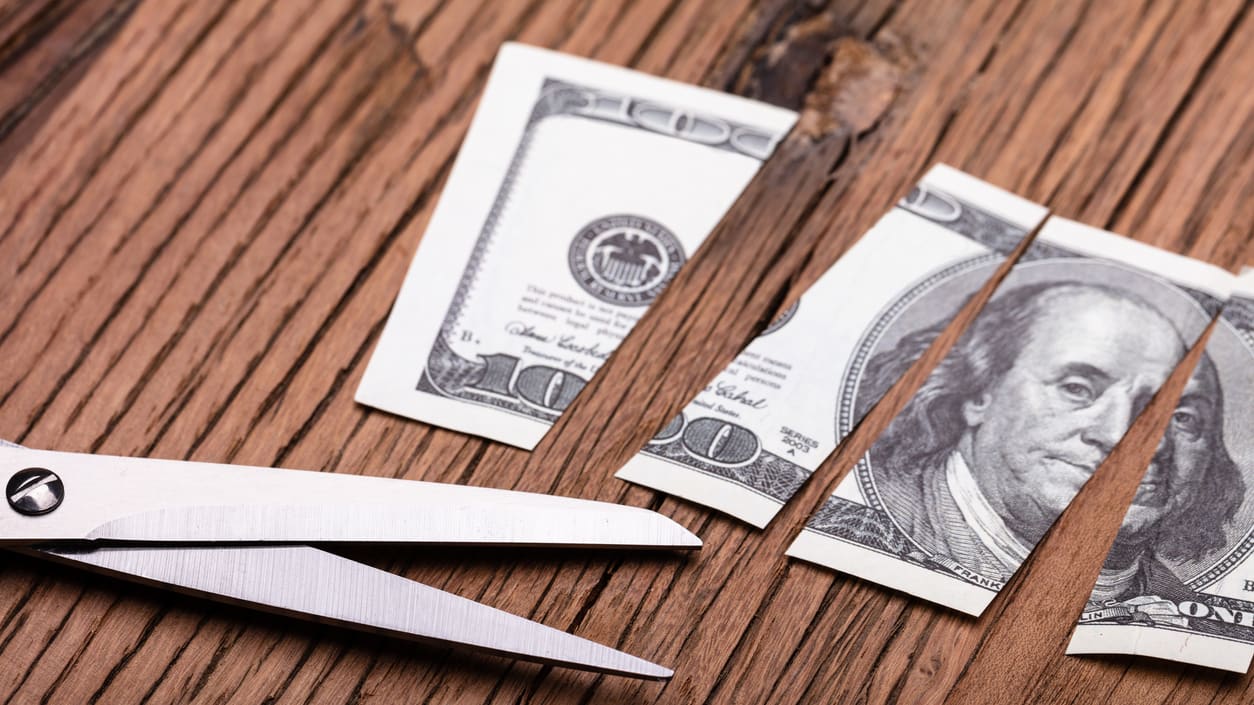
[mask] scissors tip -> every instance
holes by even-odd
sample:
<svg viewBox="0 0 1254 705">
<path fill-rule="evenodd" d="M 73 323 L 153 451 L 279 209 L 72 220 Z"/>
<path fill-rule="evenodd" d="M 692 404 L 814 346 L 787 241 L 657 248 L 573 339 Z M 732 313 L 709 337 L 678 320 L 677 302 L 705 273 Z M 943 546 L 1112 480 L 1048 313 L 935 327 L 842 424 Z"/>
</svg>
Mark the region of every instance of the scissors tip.
<svg viewBox="0 0 1254 705">
<path fill-rule="evenodd" d="M 700 549 L 703 545 L 702 539 L 682 525 L 670 518 L 648 510 L 643 510 L 648 512 L 655 523 L 660 539 L 657 544 L 668 547 L 679 549 Z"/>
<path fill-rule="evenodd" d="M 645 679 L 663 681 L 671 679 L 674 674 L 673 670 L 655 664 L 649 663 L 649 668 L 642 668 L 632 675 Z"/>
<path fill-rule="evenodd" d="M 680 528 L 682 532 L 679 546 L 684 548 L 699 549 L 703 547 L 703 542 L 700 537 L 685 528 L 681 526 Z"/>
<path fill-rule="evenodd" d="M 674 674 L 674 670 L 660 666 L 654 665 L 655 667 L 651 674 L 651 677 L 657 680 L 670 680 Z"/>
<path fill-rule="evenodd" d="M 606 674 L 624 676 L 638 679 L 664 681 L 673 678 L 674 671 L 657 664 L 605 646 L 600 653 L 600 657 L 591 662 L 587 662 L 584 667 L 590 670 Z"/>
</svg>

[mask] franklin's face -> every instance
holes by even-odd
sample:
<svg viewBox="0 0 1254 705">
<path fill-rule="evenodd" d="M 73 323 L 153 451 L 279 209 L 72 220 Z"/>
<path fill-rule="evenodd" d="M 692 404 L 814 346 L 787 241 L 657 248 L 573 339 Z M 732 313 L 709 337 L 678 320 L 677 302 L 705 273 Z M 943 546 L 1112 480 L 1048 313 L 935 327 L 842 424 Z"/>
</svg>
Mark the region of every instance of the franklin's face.
<svg viewBox="0 0 1254 705">
<path fill-rule="evenodd" d="M 1121 527 L 1120 541 L 1138 541 L 1153 530 L 1158 521 L 1176 509 L 1191 502 L 1202 486 L 1206 470 L 1213 463 L 1216 449 L 1212 441 L 1221 430 L 1212 426 L 1222 422 L 1218 401 L 1218 381 L 1211 366 L 1203 361 L 1194 372 L 1185 389 Z"/>
<path fill-rule="evenodd" d="M 979 487 L 992 506 L 1021 538 L 1032 543 L 1039 539 L 1115 445 L 1182 356 L 1184 348 L 1174 327 L 1158 313 L 1104 291 L 1077 287 L 1045 293 L 1036 320 L 1032 322 L 1021 352 L 1006 375 L 982 396 L 964 403 L 963 414 L 968 429 L 960 447 Z"/>
</svg>

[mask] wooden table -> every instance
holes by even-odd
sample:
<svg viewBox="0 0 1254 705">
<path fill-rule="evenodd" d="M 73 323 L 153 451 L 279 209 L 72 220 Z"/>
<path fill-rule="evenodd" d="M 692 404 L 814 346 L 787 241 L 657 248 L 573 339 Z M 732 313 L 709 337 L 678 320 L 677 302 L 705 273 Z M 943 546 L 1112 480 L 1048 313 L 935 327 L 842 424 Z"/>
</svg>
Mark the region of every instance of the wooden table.
<svg viewBox="0 0 1254 705">
<path fill-rule="evenodd" d="M 783 556 L 784 547 L 910 390 L 908 379 L 765 532 L 610 477 L 759 327 L 818 275 L 934 161 L 946 161 L 1072 217 L 1231 268 L 1254 260 L 1254 11 L 1239 0 L 1196 2 L 857 1 L 603 0 L 257 0 L 10 0 L 0 5 L 0 435 L 35 447 L 371 473 L 566 494 L 653 507 L 697 531 L 707 543 L 698 556 L 488 551 L 354 551 L 351 556 L 675 667 L 671 683 L 644 683 L 454 653 L 230 608 L 3 554 L 0 575 L 0 695 L 4 702 L 545 702 L 1249 703 L 1251 679 L 1147 660 L 1065 657 L 1064 644 L 1168 412 L 1181 379 L 1152 407 L 982 619 L 971 619 Z M 511 38 L 786 104 L 795 103 L 835 38 L 889 71 L 869 83 L 852 66 L 842 108 L 848 136 L 829 157 L 830 180 L 803 227 L 747 243 L 710 240 L 533 454 L 361 408 L 351 398 L 466 129 L 497 46 Z"/>
</svg>

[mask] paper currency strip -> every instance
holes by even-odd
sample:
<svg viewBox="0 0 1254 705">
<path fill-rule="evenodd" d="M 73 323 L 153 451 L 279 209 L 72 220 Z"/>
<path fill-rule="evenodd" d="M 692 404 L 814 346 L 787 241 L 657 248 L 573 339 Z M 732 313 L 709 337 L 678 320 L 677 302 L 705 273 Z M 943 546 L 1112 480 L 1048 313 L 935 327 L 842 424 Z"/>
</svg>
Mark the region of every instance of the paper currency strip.
<svg viewBox="0 0 1254 705">
<path fill-rule="evenodd" d="M 967 296 L 981 288 L 1004 260 L 1045 217 L 1045 209 L 949 167 L 938 164 L 803 295 L 799 302 L 762 333 L 638 454 L 616 474 L 621 478 L 710 506 L 759 527 L 764 527 L 814 470 L 887 391 L 897 377 L 862 374 L 869 353 L 900 328 L 897 321 L 924 315 L 931 321 L 949 321 Z M 936 297 L 938 287 L 959 296 Z M 919 339 L 922 348 L 932 341 Z"/>
<path fill-rule="evenodd" d="M 1153 457 L 1068 646 L 1067 654 L 1119 653 L 1155 657 L 1245 673 L 1254 655 L 1254 430 L 1249 419 L 1254 418 L 1254 271 L 1247 271 L 1236 283 Z"/>
<path fill-rule="evenodd" d="M 1234 277 L 1216 267 L 1061 218 L 1051 218 L 965 333 L 789 548 L 787 553 L 975 615 L 981 613 L 1112 449 L 1221 308 Z M 855 377 L 903 367 L 916 355 L 913 339 L 939 326 L 925 315 L 906 319 L 869 354 L 864 371 L 850 371 Z"/>
<path fill-rule="evenodd" d="M 704 240 L 796 119 L 795 113 L 761 103 L 541 49 L 507 43 L 500 52 L 474 120 L 355 398 L 360 402 L 412 418 L 530 449 L 535 445 Z"/>
</svg>

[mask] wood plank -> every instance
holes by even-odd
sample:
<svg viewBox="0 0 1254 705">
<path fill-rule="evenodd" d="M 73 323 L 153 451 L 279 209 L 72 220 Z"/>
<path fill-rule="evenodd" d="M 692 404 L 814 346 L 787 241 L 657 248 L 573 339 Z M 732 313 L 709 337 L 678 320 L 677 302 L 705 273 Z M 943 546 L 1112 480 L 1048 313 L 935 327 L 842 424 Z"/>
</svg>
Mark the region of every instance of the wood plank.
<svg viewBox="0 0 1254 705">
<path fill-rule="evenodd" d="M 51 112 L 76 84 L 99 53 L 110 41 L 136 4 L 136 0 L 32 0 L 25 2 L 9 2 L 0 8 L 0 68 L 5 79 L 0 85 L 0 173 L 7 169 L 17 154 L 40 129 Z"/>
</svg>

